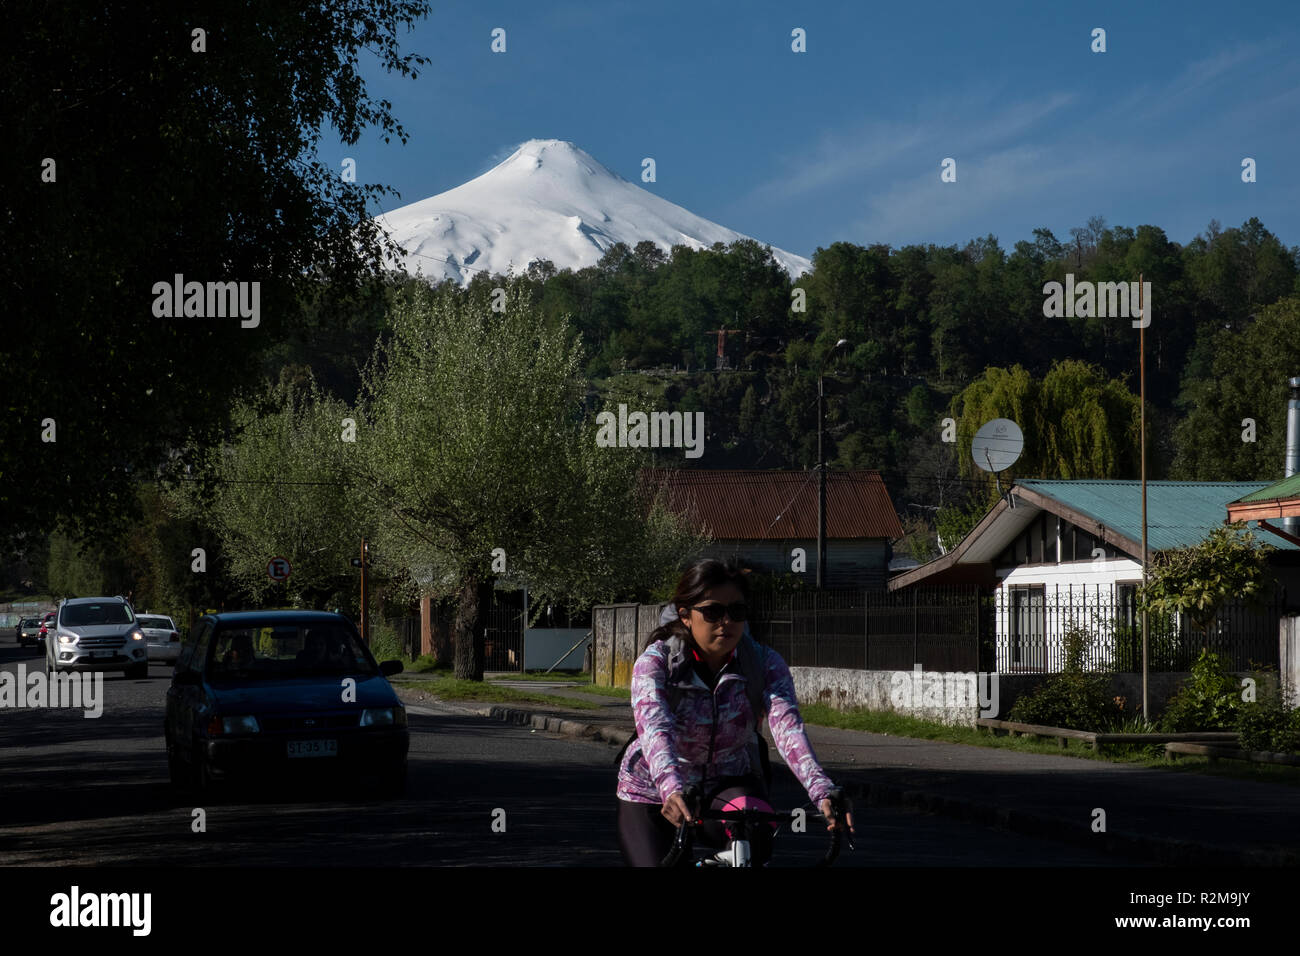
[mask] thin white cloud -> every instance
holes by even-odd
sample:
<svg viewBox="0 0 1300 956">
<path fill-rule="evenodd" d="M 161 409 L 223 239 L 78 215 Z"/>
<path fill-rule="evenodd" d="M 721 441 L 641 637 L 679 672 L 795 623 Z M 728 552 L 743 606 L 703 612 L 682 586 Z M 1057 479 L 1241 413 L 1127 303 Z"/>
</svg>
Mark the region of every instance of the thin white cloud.
<svg viewBox="0 0 1300 956">
<path fill-rule="evenodd" d="M 802 199 L 815 201 L 835 192 L 862 196 L 864 182 L 885 181 L 894 184 L 864 196 L 865 214 L 851 217 L 836 234 L 865 241 L 897 241 L 898 236 L 921 237 L 954 230 L 1008 205 L 1058 207 L 1062 198 L 1090 194 L 1109 198 L 1131 190 L 1138 179 L 1162 178 L 1204 152 L 1206 131 L 1221 130 L 1245 104 L 1218 103 L 1213 110 L 1188 102 L 1189 97 L 1207 101 L 1209 90 L 1242 80 L 1244 69 L 1281 49 L 1280 39 L 1240 45 L 1190 63 L 1164 83 L 1135 89 L 1123 100 L 1091 103 L 1086 124 L 1046 125 L 1082 99 L 1078 93 L 1054 92 L 1000 106 L 1004 92 L 974 89 L 958 100 L 938 101 L 918 110 L 916 123 L 872 121 L 847 134 L 825 132 L 803 160 L 791 159 L 789 172 L 759 185 L 745 200 L 769 203 Z M 1098 130 L 1134 130 L 1158 116 L 1184 116 L 1196 109 L 1192 122 L 1182 122 L 1176 134 L 1138 142 L 1134 132 L 1123 133 L 1123 140 L 1099 138 Z M 940 182 L 940 159 L 950 156 L 958 161 L 958 182 Z M 918 154 L 934 154 L 923 170 L 914 168 Z M 1296 91 L 1292 88 L 1269 98 L 1285 104 Z M 1259 96 L 1248 104 L 1259 114 Z"/>
<path fill-rule="evenodd" d="M 863 178 L 886 167 L 896 161 L 926 151 L 934 153 L 934 164 L 957 151 L 969 151 L 997 144 L 1026 131 L 1072 104 L 1078 97 L 1070 93 L 1055 93 L 988 112 L 994 94 L 968 95 L 957 101 L 946 99 L 933 101 L 917 111 L 926 119 L 917 123 L 871 121 L 849 134 L 823 133 L 818 142 L 802 157 L 790 161 L 790 171 L 757 186 L 739 204 L 751 201 L 790 201 L 822 188 L 860 184 Z M 978 124 L 971 123 L 972 116 L 983 117 Z"/>
</svg>

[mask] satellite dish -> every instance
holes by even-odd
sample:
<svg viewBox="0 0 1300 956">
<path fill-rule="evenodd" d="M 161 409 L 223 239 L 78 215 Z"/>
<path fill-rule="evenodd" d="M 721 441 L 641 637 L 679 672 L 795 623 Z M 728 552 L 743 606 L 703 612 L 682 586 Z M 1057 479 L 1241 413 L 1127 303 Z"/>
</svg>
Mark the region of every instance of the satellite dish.
<svg viewBox="0 0 1300 956">
<path fill-rule="evenodd" d="M 1017 461 L 1021 454 L 1024 446 L 1023 435 L 1018 425 L 1010 419 L 998 418 L 987 423 L 978 430 L 972 442 L 972 455 L 976 464 L 983 470 L 994 473 L 1004 471 Z"/>
</svg>

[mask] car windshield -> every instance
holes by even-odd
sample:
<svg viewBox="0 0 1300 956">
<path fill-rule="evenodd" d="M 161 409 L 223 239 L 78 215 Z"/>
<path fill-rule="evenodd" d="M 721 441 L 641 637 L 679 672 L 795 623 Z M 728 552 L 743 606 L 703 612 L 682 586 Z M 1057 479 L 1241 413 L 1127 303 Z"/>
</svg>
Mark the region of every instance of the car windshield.
<svg viewBox="0 0 1300 956">
<path fill-rule="evenodd" d="M 40 619 L 32 619 L 26 619 L 22 620 L 21 625 L 23 627 L 32 627 L 40 625 Z"/>
<path fill-rule="evenodd" d="M 66 626 L 84 626 L 130 624 L 134 621 L 134 617 L 128 605 L 117 602 L 70 604 L 62 610 L 61 623 Z"/>
<path fill-rule="evenodd" d="M 136 619 L 142 628 L 157 629 L 174 630 L 174 627 L 170 619 L 164 617 L 148 616 L 141 616 Z"/>
<path fill-rule="evenodd" d="M 374 676 L 379 670 L 350 629 L 339 623 L 319 623 L 281 624 L 259 626 L 225 627 L 216 632 L 212 639 L 207 671 L 212 683 L 267 679 L 288 679 L 308 677 Z"/>
</svg>

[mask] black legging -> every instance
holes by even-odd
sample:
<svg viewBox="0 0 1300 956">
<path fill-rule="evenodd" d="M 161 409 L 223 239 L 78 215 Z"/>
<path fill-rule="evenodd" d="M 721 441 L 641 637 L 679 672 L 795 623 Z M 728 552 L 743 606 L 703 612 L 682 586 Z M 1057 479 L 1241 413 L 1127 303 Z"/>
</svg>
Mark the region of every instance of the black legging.
<svg viewBox="0 0 1300 956">
<path fill-rule="evenodd" d="M 657 867 L 671 849 L 678 829 L 662 815 L 662 804 L 637 803 L 618 799 L 617 827 L 621 852 L 626 865 L 636 867 Z M 761 782 L 751 777 L 730 777 L 719 781 L 706 792 L 715 794 L 710 804 L 712 809 L 721 809 L 729 800 L 743 795 L 767 799 L 767 793 Z M 771 827 L 764 825 L 751 834 L 751 860 L 754 866 L 760 866 L 771 860 Z M 724 848 L 726 840 L 722 822 L 709 820 L 697 830 L 696 842 L 716 849 Z M 677 866 L 691 866 L 691 861 L 684 855 Z"/>
</svg>

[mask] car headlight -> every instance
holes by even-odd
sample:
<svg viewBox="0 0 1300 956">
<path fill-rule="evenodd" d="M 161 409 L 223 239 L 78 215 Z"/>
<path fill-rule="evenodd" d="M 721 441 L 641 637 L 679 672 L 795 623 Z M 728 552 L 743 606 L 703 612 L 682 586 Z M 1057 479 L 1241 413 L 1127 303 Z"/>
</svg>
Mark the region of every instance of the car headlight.
<svg viewBox="0 0 1300 956">
<path fill-rule="evenodd" d="M 250 715 L 222 718 L 222 731 L 226 734 L 260 733 L 260 728 L 255 717 Z"/>
<path fill-rule="evenodd" d="M 77 636 L 75 634 L 61 633 L 58 636 L 58 642 L 62 644 L 75 644 L 77 640 Z"/>
<path fill-rule="evenodd" d="M 379 726 L 388 726 L 401 725 L 405 723 L 405 708 L 379 708 L 377 709 L 367 709 L 363 710 L 360 722 L 360 727 Z"/>
<path fill-rule="evenodd" d="M 141 631 L 137 629 L 130 633 L 130 639 L 133 641 L 141 641 L 145 640 L 145 636 Z"/>
</svg>

